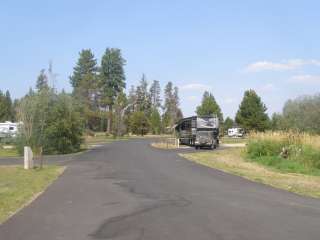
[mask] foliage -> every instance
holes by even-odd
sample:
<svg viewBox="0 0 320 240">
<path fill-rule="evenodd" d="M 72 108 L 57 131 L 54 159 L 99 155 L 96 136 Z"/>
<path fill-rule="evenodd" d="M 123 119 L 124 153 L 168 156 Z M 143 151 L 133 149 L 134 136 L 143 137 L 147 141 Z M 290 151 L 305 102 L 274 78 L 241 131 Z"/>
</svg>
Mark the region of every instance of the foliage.
<svg viewBox="0 0 320 240">
<path fill-rule="evenodd" d="M 258 131 L 262 131 L 266 130 L 269 126 L 269 119 L 267 113 L 266 114 L 267 109 L 265 105 L 261 100 L 261 99 L 256 93 L 254 90 L 247 90 L 249 91 L 245 91 L 243 99 L 239 107 L 239 109 L 236 115 L 236 123 L 238 124 L 247 131 L 251 131 L 253 130 Z"/>
<path fill-rule="evenodd" d="M 49 87 L 48 82 L 48 78 L 45 72 L 45 69 L 42 69 L 40 72 L 40 73 L 37 79 L 36 85 L 36 89 L 39 91 L 46 89 L 50 88 Z"/>
<path fill-rule="evenodd" d="M 72 76 L 70 76 L 70 82 L 74 89 L 76 89 L 80 87 L 82 87 L 83 84 L 88 85 L 93 82 L 95 81 L 95 76 L 98 69 L 97 66 L 97 62 L 94 56 L 94 55 L 90 49 L 83 49 L 79 54 L 79 58 L 75 67 L 74 67 Z M 83 83 L 87 81 L 89 83 Z"/>
<path fill-rule="evenodd" d="M 114 115 L 113 134 L 115 136 L 122 136 L 126 131 L 124 124 L 124 117 L 125 112 L 124 111 L 128 101 L 126 96 L 125 93 L 121 92 L 117 97 L 115 101 L 114 108 Z"/>
<path fill-rule="evenodd" d="M 182 112 L 179 106 L 180 105 L 180 101 L 178 91 L 178 87 L 174 87 L 171 81 L 166 84 L 164 92 L 165 98 L 164 106 L 163 123 L 163 128 L 167 128 L 167 127 L 171 128 L 175 123 L 183 117 Z"/>
<path fill-rule="evenodd" d="M 220 122 L 223 123 L 223 115 L 220 108 L 215 99 L 213 95 L 207 91 L 205 91 L 203 95 L 202 101 L 200 106 L 197 107 L 196 112 L 198 116 L 207 116 L 216 115 L 219 119 Z"/>
<path fill-rule="evenodd" d="M 13 121 L 14 117 L 14 113 L 13 106 L 11 98 L 9 91 L 6 91 L 5 95 L 0 89 L 0 122 L 9 121 Z"/>
<path fill-rule="evenodd" d="M 150 94 L 151 104 L 153 108 L 160 108 L 161 106 L 161 99 L 160 95 L 161 93 L 161 89 L 159 81 L 155 80 L 152 82 L 149 92 L 150 90 Z"/>
<path fill-rule="evenodd" d="M 229 117 L 227 117 L 224 122 L 223 125 L 224 129 L 227 130 L 233 127 L 234 126 L 234 122 L 233 119 L 232 119 Z"/>
<path fill-rule="evenodd" d="M 73 87 L 73 95 L 77 100 L 81 107 L 81 111 L 82 115 L 85 119 L 86 127 L 93 130 L 99 130 L 101 125 L 101 118 L 102 116 L 98 110 L 99 108 L 99 102 L 98 95 L 99 95 L 97 71 L 98 71 L 97 62 L 93 54 L 90 49 L 83 49 L 79 54 L 79 58 L 75 67 L 74 68 L 72 76 L 70 76 L 70 82 Z"/>
<path fill-rule="evenodd" d="M 148 133 L 149 129 L 149 123 L 148 119 L 145 115 L 144 112 L 138 111 L 136 112 L 134 112 L 130 117 L 130 125 L 132 133 L 139 135 L 143 135 L 142 136 Z"/>
<path fill-rule="evenodd" d="M 300 97 L 294 100 L 287 101 L 284 107 L 282 116 L 283 120 L 282 124 L 280 124 L 279 128 L 286 129 L 290 129 L 302 131 L 311 133 L 320 134 L 320 94 L 316 94 L 318 95 Z"/>
<path fill-rule="evenodd" d="M 64 93 L 60 93 L 57 97 L 51 106 L 44 130 L 44 153 L 69 153 L 76 152 L 80 150 L 80 146 L 82 142 L 83 128 L 82 120 L 79 113 L 76 110 L 71 97 Z"/>
<path fill-rule="evenodd" d="M 161 117 L 159 112 L 157 108 L 153 108 L 150 115 L 149 119 L 150 123 L 150 129 L 153 135 L 154 134 L 160 134 L 161 130 Z"/>
<path fill-rule="evenodd" d="M 79 151 L 82 140 L 83 126 L 79 111 L 77 110 L 76 105 L 71 97 L 65 93 L 56 94 L 52 89 L 44 89 L 37 92 L 32 91 L 19 101 L 18 108 L 18 119 L 23 122 L 20 131 L 20 135 L 17 140 L 17 148 L 21 154 L 23 150 L 23 145 L 31 146 L 36 153 L 43 149 L 43 153 L 67 153 Z"/>
<path fill-rule="evenodd" d="M 247 146 L 247 154 L 248 158 L 259 163 L 276 168 L 282 171 L 309 174 L 320 174 L 320 153 L 319 149 L 320 141 L 320 137 L 291 132 L 274 132 L 272 133 L 263 133 L 251 134 Z"/>
<path fill-rule="evenodd" d="M 100 99 L 101 106 L 105 106 L 108 107 L 109 113 L 107 127 L 107 132 L 109 133 L 111 132 L 112 116 L 112 110 L 115 100 L 117 96 L 125 87 L 125 77 L 124 66 L 126 62 L 124 58 L 123 58 L 121 54 L 121 50 L 116 48 L 107 48 L 102 58 L 100 70 L 99 81 L 99 86 L 101 94 L 101 101 Z"/>
<path fill-rule="evenodd" d="M 126 62 L 122 57 L 120 49 L 112 48 L 107 48 L 102 58 L 100 72 L 100 82 L 105 103 L 111 106 L 113 105 L 117 95 L 125 88 L 125 74 L 123 68 Z"/>
<path fill-rule="evenodd" d="M 137 111 L 141 111 L 145 113 L 148 117 L 150 115 L 151 109 L 151 99 L 150 95 L 148 91 L 148 83 L 144 74 L 143 74 L 142 78 L 140 82 L 140 85 L 137 87 L 135 95 L 136 95 L 136 107 Z"/>
</svg>

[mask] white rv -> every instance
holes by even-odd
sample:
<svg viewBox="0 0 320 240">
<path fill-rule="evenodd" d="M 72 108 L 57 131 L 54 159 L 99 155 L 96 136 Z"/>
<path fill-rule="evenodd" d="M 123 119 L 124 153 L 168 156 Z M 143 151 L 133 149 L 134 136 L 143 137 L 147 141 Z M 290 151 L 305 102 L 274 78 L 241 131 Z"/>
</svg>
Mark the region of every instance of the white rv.
<svg viewBox="0 0 320 240">
<path fill-rule="evenodd" d="M 7 136 L 15 137 L 17 135 L 18 131 L 18 127 L 19 123 L 15 123 L 8 121 L 7 121 L 3 123 L 0 123 L 0 137 L 9 137 Z"/>
<path fill-rule="evenodd" d="M 244 135 L 244 130 L 241 128 L 232 128 L 228 129 L 228 137 L 236 137 L 234 138 L 239 137 L 243 137 Z"/>
</svg>

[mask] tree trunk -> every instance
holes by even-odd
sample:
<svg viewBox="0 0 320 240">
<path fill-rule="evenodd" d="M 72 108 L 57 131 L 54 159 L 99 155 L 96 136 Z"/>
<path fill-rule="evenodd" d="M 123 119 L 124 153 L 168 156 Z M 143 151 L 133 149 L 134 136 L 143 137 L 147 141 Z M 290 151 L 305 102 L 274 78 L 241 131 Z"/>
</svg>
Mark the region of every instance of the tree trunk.
<svg viewBox="0 0 320 240">
<path fill-rule="evenodd" d="M 109 111 L 107 123 L 107 133 L 110 134 L 111 134 L 111 130 L 112 118 L 112 107 L 113 106 L 109 105 L 109 109 L 108 109 Z"/>
<path fill-rule="evenodd" d="M 39 153 L 40 161 L 40 169 L 44 168 L 43 167 L 43 148 L 41 145 Z"/>
</svg>

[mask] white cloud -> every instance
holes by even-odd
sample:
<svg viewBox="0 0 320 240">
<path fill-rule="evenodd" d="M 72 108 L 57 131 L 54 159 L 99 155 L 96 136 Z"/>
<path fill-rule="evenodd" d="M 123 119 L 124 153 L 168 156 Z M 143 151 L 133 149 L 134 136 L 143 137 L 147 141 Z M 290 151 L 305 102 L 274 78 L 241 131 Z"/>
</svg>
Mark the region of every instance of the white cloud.
<svg viewBox="0 0 320 240">
<path fill-rule="evenodd" d="M 189 83 L 191 84 L 182 85 L 180 88 L 180 89 L 185 90 L 192 90 L 203 91 L 211 89 L 211 87 L 207 85 L 203 84 L 195 83 Z"/>
<path fill-rule="evenodd" d="M 320 66 L 320 61 L 318 60 L 312 60 L 294 59 L 290 59 L 288 60 L 284 60 L 280 62 L 262 61 L 260 61 L 250 64 L 246 67 L 246 71 L 249 72 L 271 71 L 279 71 L 292 70 L 308 65 Z"/>
<path fill-rule="evenodd" d="M 295 75 L 297 76 L 293 76 L 290 80 L 290 82 L 299 83 L 317 84 L 320 84 L 320 75 Z"/>
</svg>

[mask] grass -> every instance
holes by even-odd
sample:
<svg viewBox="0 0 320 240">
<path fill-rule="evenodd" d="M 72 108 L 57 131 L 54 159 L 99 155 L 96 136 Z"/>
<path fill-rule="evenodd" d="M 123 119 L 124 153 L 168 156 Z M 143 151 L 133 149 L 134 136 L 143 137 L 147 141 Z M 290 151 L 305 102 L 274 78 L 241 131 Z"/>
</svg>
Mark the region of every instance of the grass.
<svg viewBox="0 0 320 240">
<path fill-rule="evenodd" d="M 320 152 L 319 147 L 320 139 L 319 137 L 306 134 L 277 132 L 275 133 L 260 133 L 251 135 L 247 144 L 247 149 L 246 154 L 249 160 L 280 170 L 284 172 L 299 173 L 320 176 Z"/>
<path fill-rule="evenodd" d="M 16 149 L 16 148 L 9 149 L 5 149 L 0 146 L 0 157 L 16 157 L 20 156 L 17 150 Z"/>
<path fill-rule="evenodd" d="M 246 138 L 234 138 L 226 137 L 222 137 L 221 139 L 220 137 L 220 142 L 224 144 L 229 144 L 242 143 L 246 143 L 248 139 Z"/>
<path fill-rule="evenodd" d="M 296 193 L 302 195 L 313 197 L 320 198 L 320 176 L 301 174 L 286 172 L 283 170 L 280 171 L 273 167 L 269 167 L 265 164 L 261 164 L 257 162 L 247 160 L 245 150 L 240 148 L 228 148 L 228 149 L 216 151 L 209 151 L 196 153 L 180 154 L 180 155 L 189 160 L 209 167 L 217 169 L 246 178 L 247 179 Z"/>
<path fill-rule="evenodd" d="M 104 136 L 98 135 L 100 136 L 88 136 L 85 138 L 85 142 L 88 144 L 93 144 L 104 143 L 108 143 L 121 140 L 127 140 L 130 138 L 128 137 L 116 137 L 116 138 L 112 136 Z"/>
<path fill-rule="evenodd" d="M 155 148 L 164 149 L 178 149 L 178 146 L 173 144 L 169 143 L 168 144 L 164 142 L 154 142 L 156 143 L 151 143 L 151 146 Z"/>
<path fill-rule="evenodd" d="M 4 222 L 8 218 L 20 209 L 29 203 L 39 194 L 47 188 L 49 184 L 53 182 L 63 171 L 65 167 L 55 166 L 46 166 L 42 169 L 25 170 L 19 166 L 0 166 L 0 223 Z"/>
</svg>

